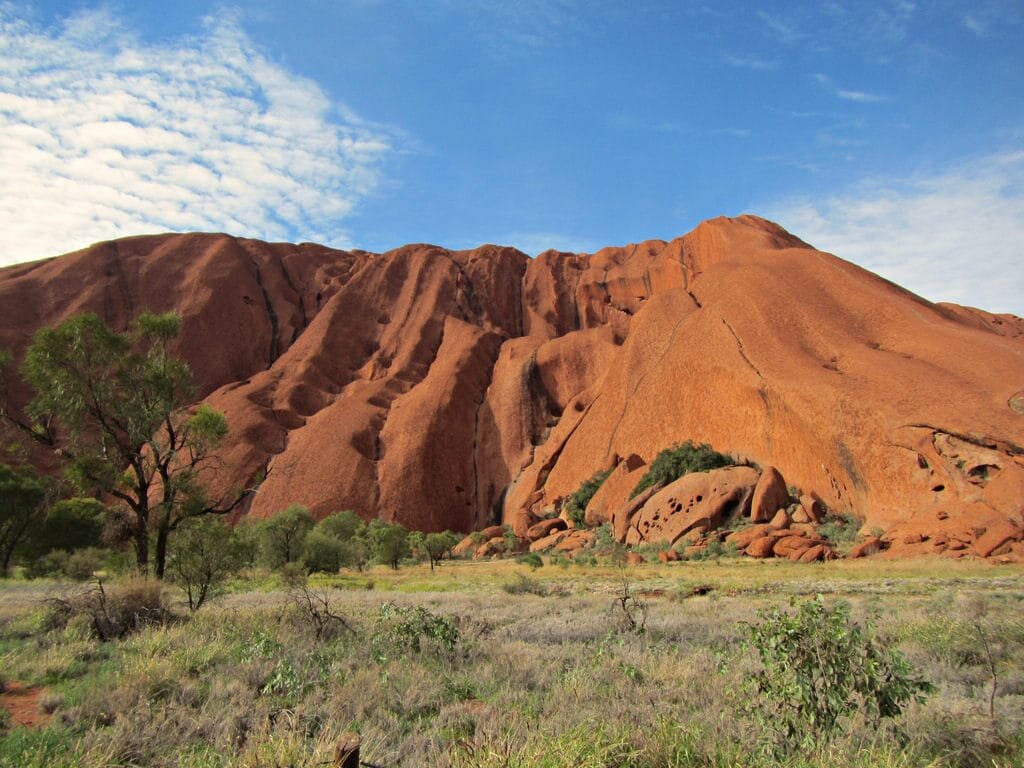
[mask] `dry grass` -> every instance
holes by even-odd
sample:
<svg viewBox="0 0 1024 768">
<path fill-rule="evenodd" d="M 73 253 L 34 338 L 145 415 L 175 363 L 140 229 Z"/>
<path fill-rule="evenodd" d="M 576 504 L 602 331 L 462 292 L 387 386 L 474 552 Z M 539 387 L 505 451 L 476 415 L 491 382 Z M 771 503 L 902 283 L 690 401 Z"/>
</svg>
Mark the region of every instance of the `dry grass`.
<svg viewBox="0 0 1024 768">
<path fill-rule="evenodd" d="M 873 615 L 880 632 L 893 640 L 936 687 L 936 693 L 883 732 L 855 723 L 822 753 L 795 758 L 792 765 L 829 766 L 1022 765 L 1024 709 L 1024 571 L 976 563 L 851 561 L 810 566 L 725 559 L 716 562 L 653 564 L 625 571 L 609 566 L 546 566 L 534 572 L 510 561 L 445 563 L 432 573 L 426 565 L 317 579 L 313 583 L 356 630 L 320 638 L 283 589 L 266 578 L 236 585 L 234 592 L 188 618 L 104 643 L 80 622 L 47 630 L 40 602 L 62 588 L 13 582 L 0 588 L 0 658 L 6 676 L 49 687 L 46 701 L 55 718 L 43 731 L 12 730 L 0 743 L 0 765 L 25 766 L 327 766 L 342 732 L 360 732 L 365 762 L 382 766 L 700 766 L 771 765 L 756 727 L 742 714 L 742 684 L 755 659 L 741 648 L 743 622 L 755 621 L 758 610 L 819 592 L 851 603 L 855 618 Z M 398 649 L 375 661 L 372 640 L 380 605 L 420 606 L 455 621 L 462 635 L 453 652 L 431 641 Z M 649 605 L 645 634 L 622 631 L 613 598 L 624 580 Z M 503 589 L 525 574 L 535 583 L 515 595 Z M 690 596 L 697 584 L 710 588 L 704 596 Z"/>
</svg>

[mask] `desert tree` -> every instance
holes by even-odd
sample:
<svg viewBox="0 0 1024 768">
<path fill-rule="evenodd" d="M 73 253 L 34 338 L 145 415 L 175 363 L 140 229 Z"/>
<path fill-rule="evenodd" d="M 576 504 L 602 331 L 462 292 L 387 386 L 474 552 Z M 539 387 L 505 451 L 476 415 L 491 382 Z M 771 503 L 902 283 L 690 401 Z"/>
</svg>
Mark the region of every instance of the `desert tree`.
<svg viewBox="0 0 1024 768">
<path fill-rule="evenodd" d="M 233 528 L 217 517 L 205 516 L 185 520 L 176 533 L 169 549 L 168 568 L 171 580 L 184 591 L 191 611 L 196 611 L 209 599 L 220 593 L 228 580 L 240 570 L 244 559 L 243 544 Z"/>
<path fill-rule="evenodd" d="M 207 405 L 189 409 L 193 394 L 188 364 L 171 353 L 169 346 L 180 330 L 180 318 L 173 314 L 141 314 L 125 334 L 111 330 L 99 316 L 87 312 L 35 333 L 19 370 L 35 394 L 22 412 L 13 407 L 5 391 L 0 400 L 0 416 L 65 460 L 69 477 L 83 492 L 102 494 L 121 503 L 129 513 L 129 530 L 139 570 L 163 578 L 170 535 L 185 519 L 202 514 L 231 512 L 248 492 L 235 490 L 222 499 L 209 500 L 199 474 L 212 459 L 214 450 L 228 432 L 225 416 Z M 150 531 L 154 536 L 154 553 L 150 553 Z"/>
<path fill-rule="evenodd" d="M 45 519 L 47 503 L 52 485 L 30 468 L 15 468 L 0 463 L 0 576 L 4 577 L 8 575 L 12 558 L 15 552 L 23 542 L 33 527 L 38 526 Z"/>
<path fill-rule="evenodd" d="M 292 504 L 282 511 L 259 523 L 257 533 L 261 558 L 269 568 L 280 568 L 290 563 L 299 561 L 303 555 L 306 538 L 314 528 L 315 522 L 308 509 L 298 504 Z"/>
</svg>

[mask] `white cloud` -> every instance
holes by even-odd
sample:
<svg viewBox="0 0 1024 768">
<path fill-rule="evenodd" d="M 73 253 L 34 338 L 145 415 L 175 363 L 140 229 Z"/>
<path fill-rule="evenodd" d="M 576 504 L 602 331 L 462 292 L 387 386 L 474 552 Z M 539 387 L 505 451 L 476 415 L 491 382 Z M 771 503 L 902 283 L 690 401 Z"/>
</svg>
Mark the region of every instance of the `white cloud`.
<svg viewBox="0 0 1024 768">
<path fill-rule="evenodd" d="M 397 131 L 366 123 L 335 103 L 312 81 L 293 75 L 269 59 L 253 44 L 230 13 L 206 21 L 203 35 L 160 45 L 145 45 L 107 11 L 87 11 L 65 19 L 59 28 L 44 29 L 19 18 L 13 6 L 0 3 L 0 264 L 50 256 L 108 238 L 164 230 L 215 230 L 268 239 L 313 240 L 342 246 L 349 243 L 343 220 L 379 185 L 381 163 L 395 151 Z"/>
<path fill-rule="evenodd" d="M 885 101 L 885 97 L 867 92 L 841 89 L 835 93 L 841 99 L 861 103 L 875 103 Z"/>
<path fill-rule="evenodd" d="M 791 200 L 767 207 L 765 214 L 814 246 L 857 263 L 933 301 L 947 301 L 1024 316 L 1024 172 L 1024 151 L 987 156 L 937 174 L 908 179 L 866 181 L 842 194 L 819 201 Z"/>
<path fill-rule="evenodd" d="M 744 68 L 756 70 L 777 70 L 780 65 L 778 61 L 765 59 L 751 55 L 742 56 L 726 55 L 722 59 L 728 65 L 739 68 Z"/>
</svg>

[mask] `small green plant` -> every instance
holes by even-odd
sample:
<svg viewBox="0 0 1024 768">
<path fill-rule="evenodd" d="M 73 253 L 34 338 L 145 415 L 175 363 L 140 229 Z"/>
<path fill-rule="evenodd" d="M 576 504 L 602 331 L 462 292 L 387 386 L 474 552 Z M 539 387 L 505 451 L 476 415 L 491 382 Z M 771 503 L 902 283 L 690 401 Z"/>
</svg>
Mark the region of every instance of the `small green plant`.
<svg viewBox="0 0 1024 768">
<path fill-rule="evenodd" d="M 422 653 L 425 639 L 438 650 L 450 654 L 454 651 L 460 637 L 460 631 L 455 620 L 450 617 L 438 615 L 423 607 L 404 607 L 388 602 L 380 606 L 372 640 L 372 654 L 375 661 L 382 665 L 395 656 L 410 653 Z"/>
<path fill-rule="evenodd" d="M 566 509 L 569 517 L 577 527 L 584 527 L 585 510 L 590 501 L 610 474 L 610 471 L 599 471 L 581 485 L 566 501 Z"/>
<path fill-rule="evenodd" d="M 540 555 L 534 552 L 530 552 L 521 555 L 516 558 L 516 562 L 520 564 L 526 565 L 533 571 L 535 571 L 543 566 L 543 560 Z"/>
<path fill-rule="evenodd" d="M 837 515 L 829 514 L 819 527 L 819 534 L 835 546 L 840 547 L 850 547 L 857 541 L 860 522 L 851 515 Z"/>
<path fill-rule="evenodd" d="M 861 627 L 850 622 L 849 606 L 843 602 L 829 608 L 819 595 L 800 604 L 792 601 L 795 612 L 785 613 L 776 608 L 758 613 L 761 622 L 747 626 L 747 646 L 757 651 L 762 667 L 747 681 L 754 697 L 748 708 L 773 741 L 769 745 L 777 756 L 814 749 L 843 729 L 845 722 L 858 712 L 872 722 L 898 716 L 909 701 L 922 701 L 933 686 L 915 675 L 904 656 L 875 637 L 870 624 Z"/>
<path fill-rule="evenodd" d="M 734 465 L 738 462 L 731 456 L 717 452 L 708 444 L 695 444 L 690 440 L 660 452 L 632 492 L 631 498 L 636 496 L 648 488 L 666 485 L 687 474 L 695 472 L 705 472 L 718 468 Z"/>
</svg>

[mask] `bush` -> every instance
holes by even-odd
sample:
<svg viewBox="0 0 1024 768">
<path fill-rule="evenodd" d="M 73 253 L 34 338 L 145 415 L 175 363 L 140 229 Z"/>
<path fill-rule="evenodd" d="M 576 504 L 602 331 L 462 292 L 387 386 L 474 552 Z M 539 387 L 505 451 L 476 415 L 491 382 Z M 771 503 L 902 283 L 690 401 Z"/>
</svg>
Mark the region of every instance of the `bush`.
<svg viewBox="0 0 1024 768">
<path fill-rule="evenodd" d="M 322 532 L 316 527 L 306 538 L 304 543 L 302 560 L 309 573 L 320 572 L 332 574 L 338 572 L 346 560 L 346 543 L 340 539 Z"/>
<path fill-rule="evenodd" d="M 533 571 L 535 571 L 543 566 L 543 560 L 541 556 L 535 552 L 531 552 L 520 555 L 516 558 L 516 562 L 520 564 L 526 565 Z"/>
<path fill-rule="evenodd" d="M 46 623 L 49 629 L 65 629 L 69 624 L 76 623 L 83 617 L 88 622 L 92 635 L 102 641 L 122 638 L 145 627 L 167 623 L 171 615 L 164 600 L 163 585 L 159 582 L 141 578 L 135 578 L 106 586 L 99 578 L 91 588 L 65 598 L 52 598 L 47 601 L 49 609 Z"/>
<path fill-rule="evenodd" d="M 664 450 L 658 455 L 632 492 L 631 499 L 648 488 L 654 486 L 664 486 L 687 474 L 695 472 L 706 472 L 714 469 L 734 465 L 738 462 L 732 457 L 716 451 L 706 444 L 695 444 L 690 440 Z"/>
<path fill-rule="evenodd" d="M 454 619 L 438 615 L 423 607 L 404 607 L 388 602 L 380 606 L 372 640 L 372 655 L 377 664 L 384 664 L 394 656 L 410 653 L 422 653 L 425 640 L 436 649 L 449 654 L 453 652 L 460 638 L 460 631 Z"/>
<path fill-rule="evenodd" d="M 577 527 L 584 527 L 585 509 L 598 490 L 610 474 L 610 471 L 596 472 L 591 478 L 586 481 L 572 494 L 568 498 L 566 502 L 567 514 Z"/>
<path fill-rule="evenodd" d="M 747 626 L 747 645 L 757 650 L 762 667 L 748 682 L 755 697 L 748 708 L 774 740 L 770 746 L 778 756 L 800 749 L 811 750 L 843 728 L 845 719 L 859 713 L 873 722 L 898 716 L 910 700 L 921 701 L 932 686 L 915 676 L 905 658 L 875 637 L 869 624 L 862 628 L 850 622 L 849 606 L 842 603 L 828 608 L 820 595 L 799 605 L 792 601 L 796 612 L 788 614 L 775 609 L 758 613 L 760 623 Z"/>
<path fill-rule="evenodd" d="M 858 540 L 860 523 L 853 515 L 828 515 L 824 521 L 819 527 L 819 534 L 839 549 L 845 549 L 850 547 Z"/>
<path fill-rule="evenodd" d="M 298 561 L 302 555 L 305 539 L 314 526 L 314 521 L 308 509 L 298 504 L 294 504 L 257 525 L 257 535 L 261 558 L 268 567 L 277 569 L 289 563 Z"/>
<path fill-rule="evenodd" d="M 244 546 L 233 529 L 219 518 L 208 516 L 189 518 L 183 522 L 172 540 L 168 558 L 169 574 L 173 580 L 186 594 L 190 610 L 198 610 L 206 601 L 221 592 L 228 580 L 240 570 L 245 558 Z"/>
</svg>

